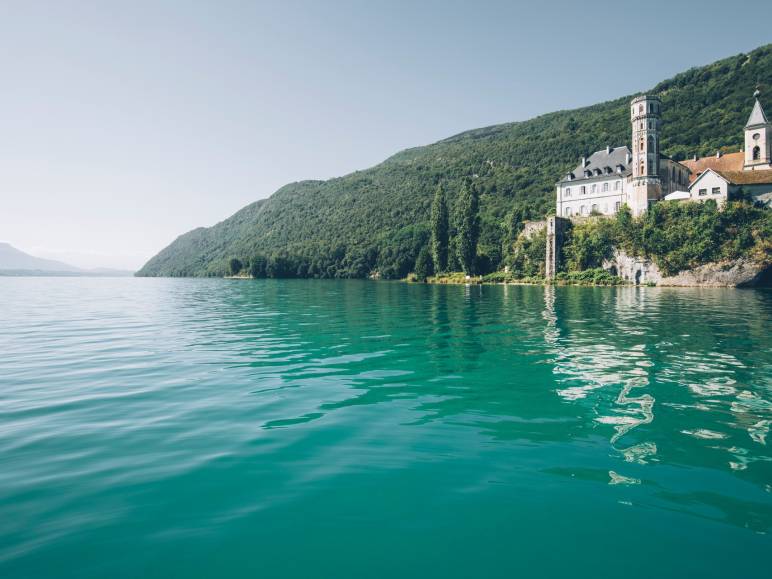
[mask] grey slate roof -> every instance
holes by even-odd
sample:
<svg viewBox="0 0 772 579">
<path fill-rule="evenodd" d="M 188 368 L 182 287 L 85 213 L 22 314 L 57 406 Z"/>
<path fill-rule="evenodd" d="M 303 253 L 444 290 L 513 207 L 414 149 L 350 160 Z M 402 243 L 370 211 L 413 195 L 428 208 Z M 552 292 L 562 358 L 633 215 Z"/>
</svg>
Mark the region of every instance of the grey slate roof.
<svg viewBox="0 0 772 579">
<path fill-rule="evenodd" d="M 768 124 L 768 121 L 758 98 L 756 98 L 753 108 L 747 123 L 745 127 L 751 127 L 757 125 L 761 125 Z"/>
<path fill-rule="evenodd" d="M 595 178 L 596 169 L 600 169 L 601 175 L 596 176 L 599 178 L 607 175 L 607 168 L 611 168 L 611 174 L 615 175 L 628 176 L 632 173 L 632 169 L 627 160 L 627 156 L 632 154 L 630 150 L 627 146 L 613 148 L 609 153 L 607 148 L 593 153 L 587 158 L 588 164 L 584 167 L 581 163 L 572 171 L 574 178 L 570 181 L 575 181 Z M 617 174 L 617 165 L 622 165 L 622 172 Z M 569 175 L 565 175 L 561 182 L 569 181 Z M 585 170 L 591 171 L 590 177 L 585 177 Z"/>
</svg>

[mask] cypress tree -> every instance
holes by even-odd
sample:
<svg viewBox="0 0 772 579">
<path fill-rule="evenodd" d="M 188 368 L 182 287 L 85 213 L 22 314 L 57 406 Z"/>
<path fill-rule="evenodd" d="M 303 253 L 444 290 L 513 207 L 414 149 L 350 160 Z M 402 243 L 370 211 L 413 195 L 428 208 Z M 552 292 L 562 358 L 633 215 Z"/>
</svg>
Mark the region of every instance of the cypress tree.
<svg viewBox="0 0 772 579">
<path fill-rule="evenodd" d="M 417 281 L 425 282 L 429 276 L 433 274 L 432 267 L 432 258 L 428 249 L 425 245 L 419 252 L 415 265 L 414 271 Z"/>
<path fill-rule="evenodd" d="M 449 218 L 447 202 L 445 194 L 441 184 L 438 184 L 435 194 L 431 210 L 431 254 L 434 264 L 434 269 L 438 274 L 447 270 L 448 262 L 449 230 Z"/>
<path fill-rule="evenodd" d="M 462 187 L 459 198 L 457 218 L 458 238 L 457 242 L 458 258 L 464 272 L 468 275 L 474 275 L 477 246 L 480 230 L 479 205 L 479 197 L 477 189 L 472 183 L 465 183 Z"/>
</svg>

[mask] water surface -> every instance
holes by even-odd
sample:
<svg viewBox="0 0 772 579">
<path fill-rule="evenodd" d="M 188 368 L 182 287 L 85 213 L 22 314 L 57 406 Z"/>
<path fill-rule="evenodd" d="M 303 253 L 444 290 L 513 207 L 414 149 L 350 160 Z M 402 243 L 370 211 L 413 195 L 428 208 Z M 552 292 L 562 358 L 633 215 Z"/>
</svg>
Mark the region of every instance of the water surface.
<svg viewBox="0 0 772 579">
<path fill-rule="evenodd" d="M 747 290 L 637 288 L 448 287 L 371 282 L 0 278 L 0 575 L 4 577 L 390 577 L 748 577 L 765 575 L 772 564 L 772 344 L 772 292 Z"/>
</svg>

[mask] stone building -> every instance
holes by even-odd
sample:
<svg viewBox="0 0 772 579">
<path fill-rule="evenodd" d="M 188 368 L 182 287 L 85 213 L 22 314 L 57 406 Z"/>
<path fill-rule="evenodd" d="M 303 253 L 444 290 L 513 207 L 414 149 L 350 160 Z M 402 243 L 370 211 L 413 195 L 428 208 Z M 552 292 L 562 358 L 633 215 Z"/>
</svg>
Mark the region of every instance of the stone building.
<svg viewBox="0 0 772 579">
<path fill-rule="evenodd" d="M 759 99 L 759 90 L 754 93 L 754 104 L 745 129 L 745 151 L 680 162 L 662 154 L 660 147 L 661 115 L 662 105 L 659 97 L 646 95 L 636 97 L 630 103 L 632 151 L 626 146 L 604 149 L 582 158 L 580 164 L 556 184 L 556 215 L 565 218 L 595 214 L 614 215 L 622 205 L 628 205 L 633 215 L 641 215 L 654 203 L 666 198 L 683 201 L 704 201 L 712 198 L 720 204 L 742 191 L 768 203 L 772 202 L 772 125 L 767 119 Z"/>
<path fill-rule="evenodd" d="M 556 215 L 563 217 L 581 216 L 594 214 L 613 215 L 625 204 L 630 207 L 634 215 L 640 215 L 653 203 L 663 198 L 665 194 L 688 187 L 689 168 L 660 153 L 661 103 L 658 97 L 643 95 L 632 100 L 631 105 L 632 152 L 627 146 L 603 149 L 583 158 L 578 166 L 557 183 Z"/>
<path fill-rule="evenodd" d="M 758 200 L 768 204 L 772 203 L 772 124 L 767 119 L 759 99 L 760 93 L 758 89 L 754 94 L 754 103 L 751 113 L 744 129 L 744 150 L 726 154 L 720 152 L 713 156 L 702 158 L 696 158 L 682 163 L 690 169 L 689 200 L 698 201 L 714 199 L 721 204 L 742 192 Z"/>
</svg>

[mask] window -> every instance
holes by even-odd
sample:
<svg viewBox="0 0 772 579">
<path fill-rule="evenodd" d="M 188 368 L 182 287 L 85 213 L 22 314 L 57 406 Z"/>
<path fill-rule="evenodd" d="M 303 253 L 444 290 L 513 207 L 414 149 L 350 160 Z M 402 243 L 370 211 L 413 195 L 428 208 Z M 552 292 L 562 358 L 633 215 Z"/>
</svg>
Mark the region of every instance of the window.
<svg viewBox="0 0 772 579">
<path fill-rule="evenodd" d="M 753 160 L 759 160 L 760 158 L 760 148 L 759 146 L 755 146 L 752 152 Z"/>
<path fill-rule="evenodd" d="M 642 137 L 640 140 L 639 147 L 639 151 L 643 151 L 644 147 L 644 141 Z"/>
<path fill-rule="evenodd" d="M 648 166 L 648 174 L 650 175 L 654 175 L 654 166 L 652 161 L 649 161 Z"/>
<path fill-rule="evenodd" d="M 615 204 L 615 212 L 619 212 L 619 211 L 621 207 L 621 202 L 617 201 Z"/>
<path fill-rule="evenodd" d="M 639 113 L 643 113 L 644 111 L 643 105 L 641 105 L 643 104 L 639 105 Z"/>
<path fill-rule="evenodd" d="M 597 191 L 597 184 L 593 184 L 591 190 L 592 193 L 596 193 Z"/>
<path fill-rule="evenodd" d="M 720 187 L 713 187 L 712 190 L 712 195 L 719 195 L 721 194 L 721 190 Z"/>
<path fill-rule="evenodd" d="M 620 185 L 621 183 L 620 181 L 616 181 L 614 185 L 614 190 L 616 191 L 620 189 Z"/>
<path fill-rule="evenodd" d="M 676 171 L 675 167 L 672 167 L 671 172 L 671 180 L 675 182 L 676 180 Z"/>
<path fill-rule="evenodd" d="M 565 189 L 565 197 L 570 197 L 571 195 L 571 191 L 570 187 Z"/>
<path fill-rule="evenodd" d="M 604 203 L 603 209 L 603 213 L 606 214 L 608 213 L 608 204 L 606 203 Z"/>
<path fill-rule="evenodd" d="M 564 213 L 566 217 L 572 216 L 571 215 L 571 208 L 569 207 L 565 207 Z"/>
<path fill-rule="evenodd" d="M 653 136 L 649 136 L 648 139 L 649 152 L 651 153 L 655 152 L 655 141 Z"/>
<path fill-rule="evenodd" d="M 583 204 L 580 208 L 580 211 L 581 215 L 586 215 L 587 213 L 587 207 L 584 205 Z"/>
<path fill-rule="evenodd" d="M 608 182 L 604 182 L 603 185 L 602 190 L 605 192 L 609 190 L 609 184 Z"/>
<path fill-rule="evenodd" d="M 707 189 L 699 189 L 698 194 L 699 196 L 703 196 L 707 195 Z"/>
<path fill-rule="evenodd" d="M 583 195 L 587 194 L 586 193 L 586 186 L 581 186 L 580 190 L 580 194 Z"/>
<path fill-rule="evenodd" d="M 597 213 L 598 211 L 598 206 L 597 204 L 593 204 L 591 208 L 592 213 Z"/>
<path fill-rule="evenodd" d="M 640 165 L 640 170 L 639 174 L 642 176 L 645 175 L 645 167 L 643 162 L 641 162 Z"/>
</svg>

